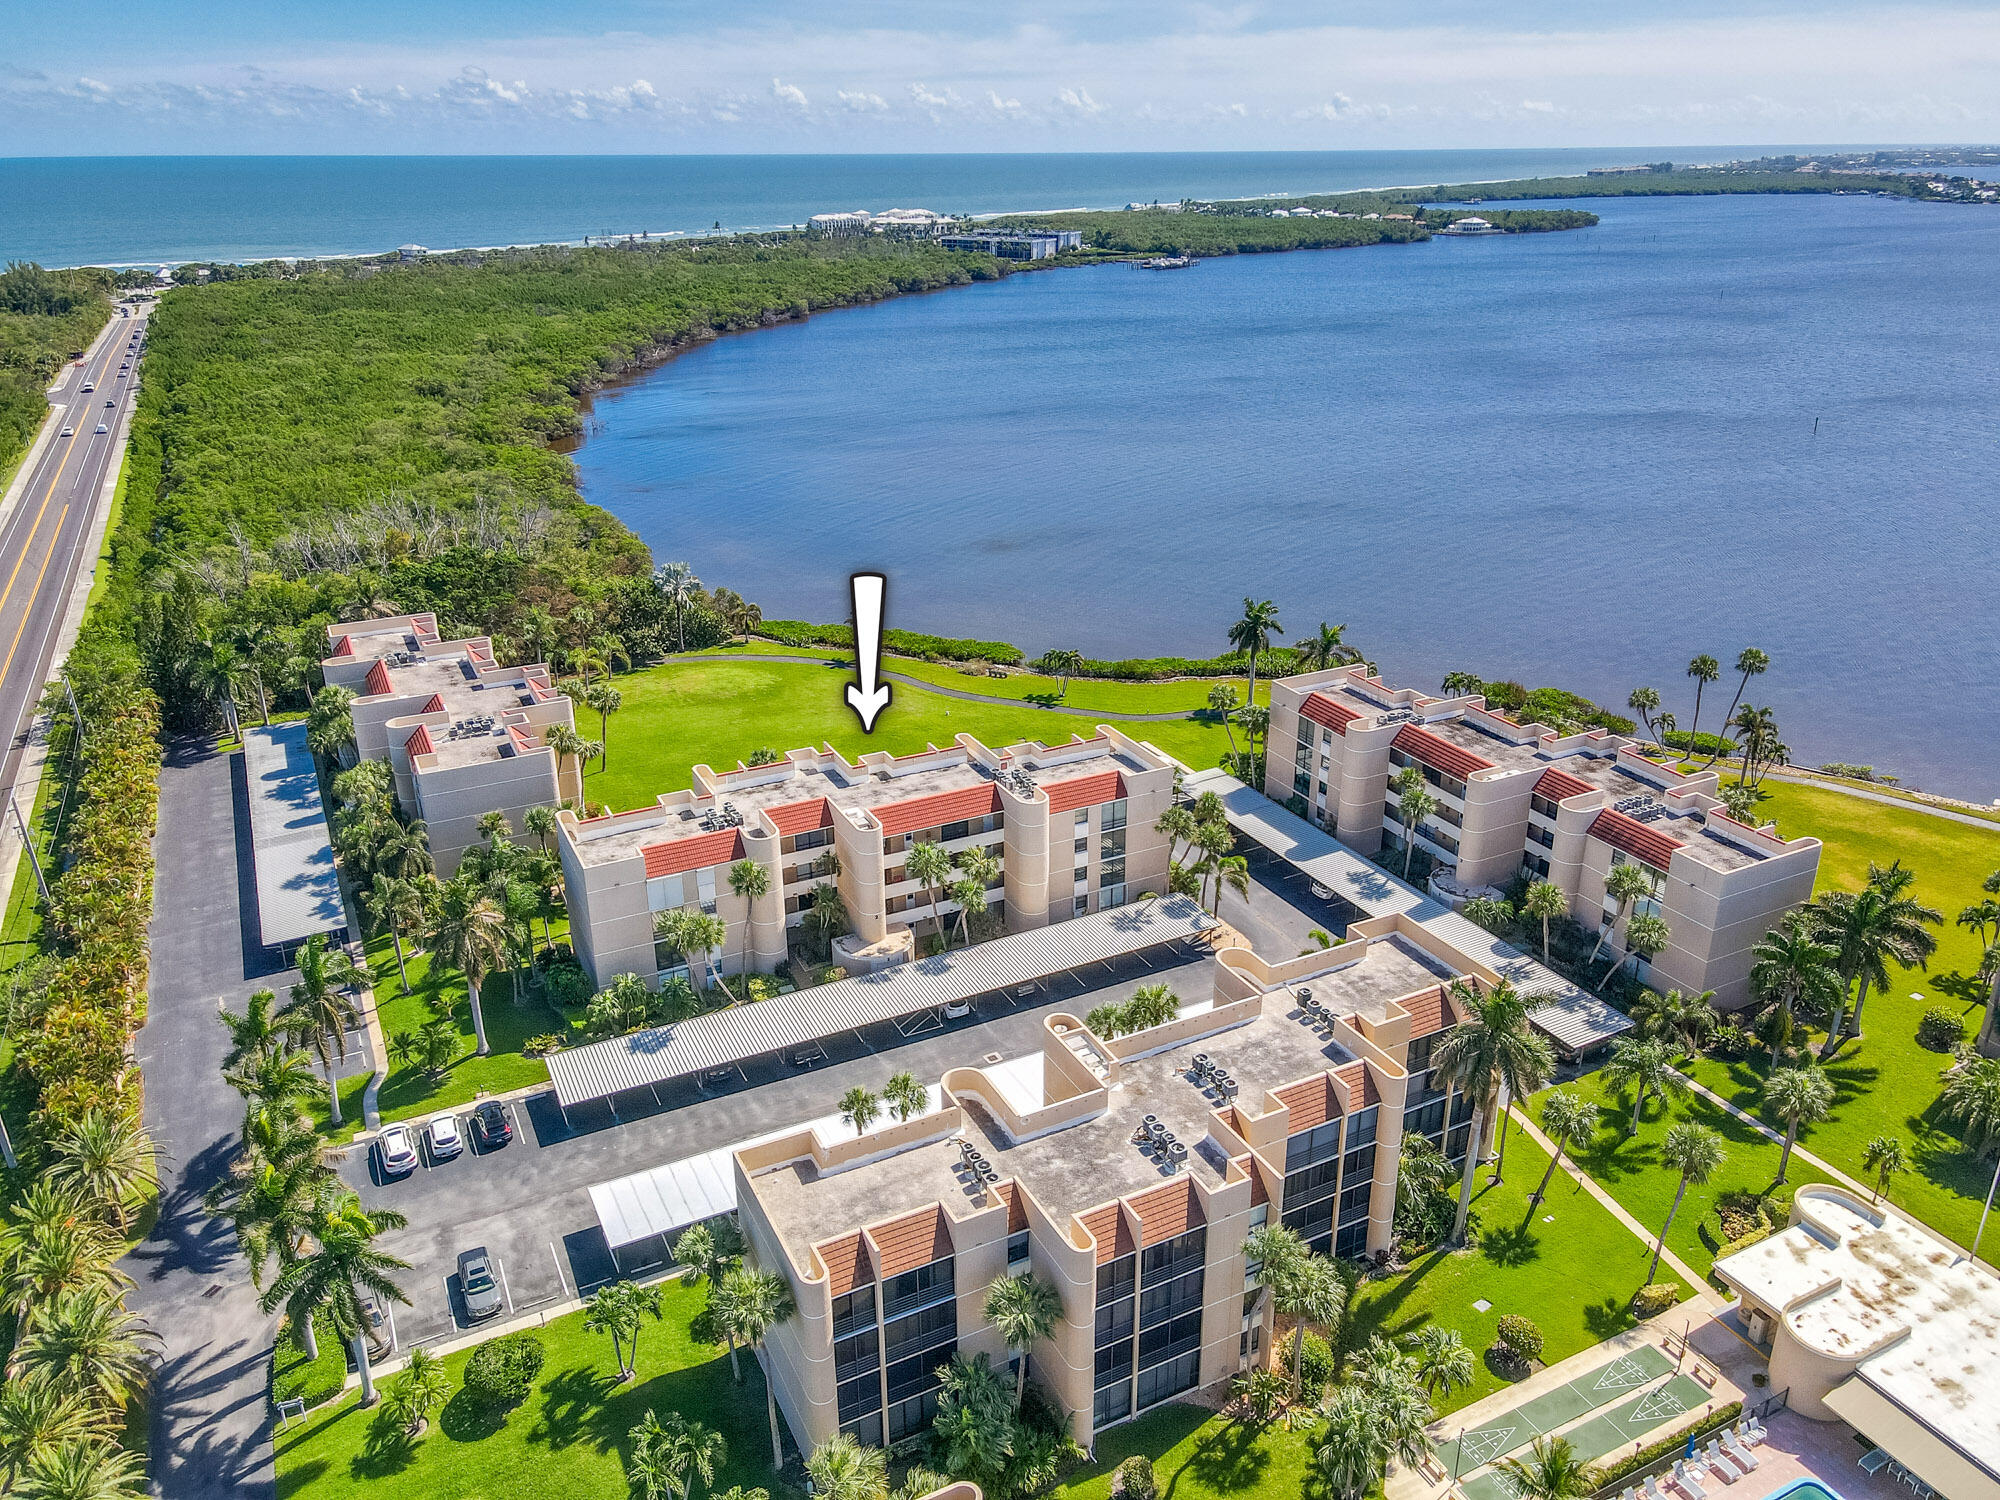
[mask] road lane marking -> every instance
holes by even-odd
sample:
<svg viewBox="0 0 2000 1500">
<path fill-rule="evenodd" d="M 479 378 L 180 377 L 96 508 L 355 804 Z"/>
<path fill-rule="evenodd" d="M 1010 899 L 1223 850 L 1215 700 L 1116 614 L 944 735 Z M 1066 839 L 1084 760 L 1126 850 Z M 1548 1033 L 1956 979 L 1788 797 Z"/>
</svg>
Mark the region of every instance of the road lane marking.
<svg viewBox="0 0 2000 1500">
<path fill-rule="evenodd" d="M 0 664 L 0 682 L 4 682 L 32 613 L 32 608 L 24 609 L 23 619 L 16 632 L 4 662 Z M 43 560 L 29 598 L 30 604 L 39 592 L 56 549 L 53 542 Z M 55 537 L 60 537 L 63 522 L 70 507 L 66 503 L 59 514 Z M 13 579 L 10 575 L 7 591 L 0 594 L 0 608 L 4 608 L 7 598 L 11 594 Z M 40 519 L 38 515 L 36 529 L 29 534 L 30 545 L 39 529 Z M 17 575 L 28 551 L 24 546 L 23 555 L 15 570 Z"/>
</svg>

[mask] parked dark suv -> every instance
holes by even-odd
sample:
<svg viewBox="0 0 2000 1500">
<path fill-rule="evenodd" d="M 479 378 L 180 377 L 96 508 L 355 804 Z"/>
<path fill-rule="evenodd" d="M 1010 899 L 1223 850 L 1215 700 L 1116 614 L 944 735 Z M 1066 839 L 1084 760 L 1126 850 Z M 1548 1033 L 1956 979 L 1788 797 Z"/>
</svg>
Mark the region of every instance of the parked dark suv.
<svg viewBox="0 0 2000 1500">
<path fill-rule="evenodd" d="M 489 1100 L 479 1105 L 471 1114 L 471 1127 L 481 1150 L 489 1150 L 505 1145 L 512 1139 L 513 1129 L 504 1107 L 497 1101 Z"/>
</svg>

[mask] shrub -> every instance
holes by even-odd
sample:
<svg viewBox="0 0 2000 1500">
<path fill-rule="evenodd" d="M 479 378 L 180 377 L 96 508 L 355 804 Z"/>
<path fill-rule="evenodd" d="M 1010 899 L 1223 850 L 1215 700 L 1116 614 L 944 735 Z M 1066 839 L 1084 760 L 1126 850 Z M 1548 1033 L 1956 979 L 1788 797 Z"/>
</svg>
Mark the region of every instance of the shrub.
<svg viewBox="0 0 2000 1500">
<path fill-rule="evenodd" d="M 1683 1433 L 1656 1441 L 1623 1460 L 1608 1463 L 1596 1470 L 1592 1477 L 1600 1489 L 1610 1489 L 1629 1477 L 1646 1471 L 1671 1454 L 1677 1454 L 1686 1449 L 1689 1434 Z M 1732 1402 L 1716 1412 L 1712 1418 L 1693 1431 L 1697 1442 L 1732 1424 L 1743 1412 L 1742 1402 Z M 1762 1383 L 1769 1378 L 1760 1371 L 1753 1379 L 1755 1383 Z"/>
<path fill-rule="evenodd" d="M 1539 1358 L 1544 1348 L 1544 1336 L 1535 1323 L 1521 1315 L 1505 1314 L 1497 1321 L 1496 1342 L 1519 1363 L 1528 1364 Z"/>
<path fill-rule="evenodd" d="M 1301 1379 L 1302 1391 L 1307 1401 L 1314 1400 L 1336 1376 L 1336 1360 L 1328 1340 L 1309 1331 L 1305 1336 L 1301 1351 Z"/>
<path fill-rule="evenodd" d="M 1157 1490 L 1154 1467 L 1150 1457 L 1136 1453 L 1120 1463 L 1115 1474 L 1117 1490 L 1130 1500 L 1154 1500 Z"/>
<path fill-rule="evenodd" d="M 586 1003 L 594 992 L 595 986 L 580 965 L 573 962 L 564 962 L 551 966 L 545 981 L 550 1002 L 561 1007 L 572 1008 Z"/>
<path fill-rule="evenodd" d="M 1674 1283 L 1651 1283 L 1639 1289 L 1632 1299 L 1632 1309 L 1635 1315 L 1642 1320 L 1656 1316 L 1675 1305 L 1679 1298 L 1679 1289 Z"/>
<path fill-rule="evenodd" d="M 1666 732 L 1660 739 L 1671 748 L 1694 753 L 1733 755 L 1736 749 L 1734 742 L 1718 735 L 1707 732 L 1692 733 L 1677 730 Z"/>
<path fill-rule="evenodd" d="M 554 1033 L 546 1033 L 529 1038 L 523 1045 L 524 1055 L 531 1057 L 543 1057 L 562 1049 L 566 1042 L 562 1035 Z"/>
<path fill-rule="evenodd" d="M 1733 1059 L 1747 1055 L 1756 1043 L 1751 1034 L 1735 1023 L 1722 1023 L 1711 1037 L 1708 1050 L 1715 1055 L 1727 1059 Z"/>
<path fill-rule="evenodd" d="M 1959 1014 L 1951 1006 L 1940 1004 L 1927 1008 L 1920 1019 L 1916 1033 L 1916 1040 L 1921 1047 L 1937 1052 L 1949 1052 L 1964 1040 L 1965 1026 Z"/>
<path fill-rule="evenodd" d="M 512 1405 L 525 1398 L 545 1363 L 545 1349 L 539 1338 L 531 1332 L 518 1332 L 478 1346 L 473 1352 L 465 1368 L 464 1387 L 467 1394 L 483 1405 L 495 1407 Z"/>
</svg>

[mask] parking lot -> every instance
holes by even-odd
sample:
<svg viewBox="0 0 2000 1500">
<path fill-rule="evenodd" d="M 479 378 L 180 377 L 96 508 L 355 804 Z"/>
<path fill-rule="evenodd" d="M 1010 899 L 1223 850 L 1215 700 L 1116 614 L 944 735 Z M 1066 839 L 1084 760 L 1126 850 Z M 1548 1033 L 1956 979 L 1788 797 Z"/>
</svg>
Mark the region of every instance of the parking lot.
<svg viewBox="0 0 2000 1500">
<path fill-rule="evenodd" d="M 1366 916 L 1364 911 L 1337 894 L 1315 895 L 1312 878 L 1253 840 L 1239 836 L 1236 851 L 1246 859 L 1251 885 L 1247 899 L 1225 888 L 1220 903 L 1220 917 L 1249 939 L 1254 950 L 1267 959 L 1280 960 L 1303 952 L 1317 943 L 1309 934 L 1317 928 L 1337 943 L 1344 937 L 1347 925 Z"/>
<path fill-rule="evenodd" d="M 716 1088 L 705 1090 L 686 1079 L 560 1111 L 548 1091 L 505 1105 L 515 1132 L 511 1143 L 478 1150 L 466 1106 L 453 1111 L 468 1144 L 458 1158 L 435 1162 L 420 1138 L 417 1167 L 401 1178 L 384 1179 L 375 1146 L 351 1150 L 342 1173 L 369 1207 L 393 1208 L 407 1217 L 409 1227 L 382 1235 L 380 1246 L 413 1266 L 400 1280 L 412 1304 L 392 1310 L 398 1346 L 449 1337 L 467 1327 L 456 1271 L 459 1254 L 479 1246 L 490 1251 L 503 1292 L 502 1319 L 590 1291 L 621 1274 L 594 1216 L 589 1186 L 828 1115 L 846 1090 L 857 1085 L 879 1089 L 893 1072 L 906 1069 L 932 1082 L 949 1066 L 1023 1054 L 1039 1046 L 1041 1017 L 1059 1009 L 1081 1014 L 1099 1004 L 1124 999 L 1142 984 L 1167 981 L 1188 1004 L 1213 998 L 1208 958 L 1201 948 L 1169 946 L 1042 982 L 1030 993 L 980 996 L 968 1016 L 907 1037 L 890 1024 L 825 1040 L 823 1060 L 801 1069 L 775 1057 L 753 1060 Z M 406 1121 L 421 1138 L 424 1120 Z"/>
</svg>

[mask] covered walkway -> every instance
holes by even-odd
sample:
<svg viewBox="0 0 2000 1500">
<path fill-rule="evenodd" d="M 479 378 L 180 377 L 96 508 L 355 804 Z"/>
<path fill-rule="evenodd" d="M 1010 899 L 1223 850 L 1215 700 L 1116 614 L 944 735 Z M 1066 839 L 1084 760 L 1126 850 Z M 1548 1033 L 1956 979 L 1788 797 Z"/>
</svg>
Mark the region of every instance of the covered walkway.
<svg viewBox="0 0 2000 1500">
<path fill-rule="evenodd" d="M 345 941 L 347 922 L 313 756 L 306 743 L 307 726 L 301 722 L 268 728 L 248 728 L 243 736 L 260 936 L 264 948 L 287 952 L 317 933 Z"/>
</svg>

